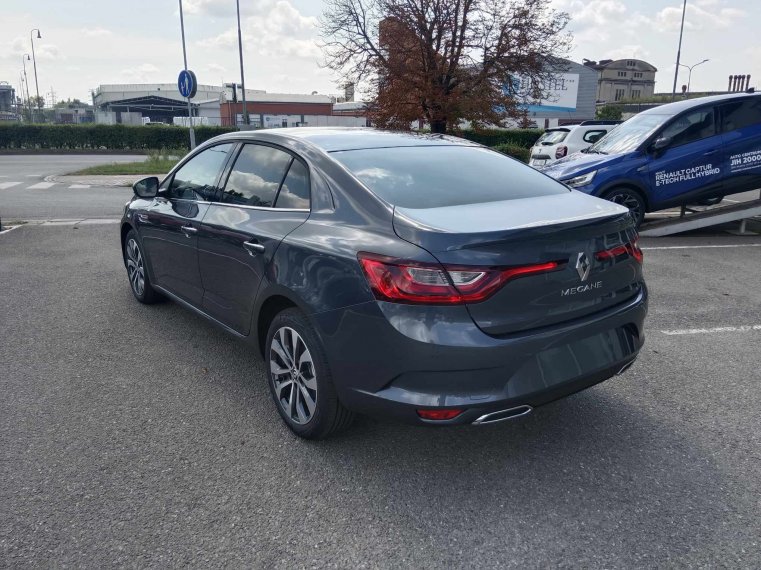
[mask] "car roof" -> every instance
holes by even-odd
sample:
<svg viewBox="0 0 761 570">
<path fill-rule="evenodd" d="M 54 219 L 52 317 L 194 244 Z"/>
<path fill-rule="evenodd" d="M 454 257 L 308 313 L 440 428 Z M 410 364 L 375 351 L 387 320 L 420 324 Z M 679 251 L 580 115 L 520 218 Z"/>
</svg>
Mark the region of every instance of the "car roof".
<svg viewBox="0 0 761 570">
<path fill-rule="evenodd" d="M 264 129 L 251 131 L 242 131 L 225 134 L 214 140 L 233 139 L 255 139 L 262 135 L 269 139 L 280 137 L 302 140 L 320 148 L 327 152 L 376 148 L 425 146 L 450 146 L 454 145 L 481 146 L 468 140 L 448 135 L 390 131 L 384 131 L 372 128 L 358 127 L 297 127 L 291 128 Z"/>
<path fill-rule="evenodd" d="M 717 95 L 684 100 L 666 104 L 643 111 L 639 114 L 645 115 L 649 114 L 656 115 L 664 115 L 673 116 L 690 109 L 705 105 L 732 101 L 755 97 L 761 97 L 761 93 L 731 93 L 729 94 Z"/>
</svg>

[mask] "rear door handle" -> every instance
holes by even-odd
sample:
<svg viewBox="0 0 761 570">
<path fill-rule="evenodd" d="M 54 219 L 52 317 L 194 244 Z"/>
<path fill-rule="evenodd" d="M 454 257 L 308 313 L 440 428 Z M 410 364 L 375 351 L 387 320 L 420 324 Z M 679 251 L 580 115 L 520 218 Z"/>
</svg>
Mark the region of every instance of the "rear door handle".
<svg viewBox="0 0 761 570">
<path fill-rule="evenodd" d="M 197 228 L 194 227 L 189 225 L 186 225 L 181 227 L 181 231 L 187 236 L 185 237 L 190 237 L 198 232 Z"/>
<path fill-rule="evenodd" d="M 265 251 L 265 246 L 261 244 L 251 241 L 243 243 L 244 248 L 248 251 L 249 255 L 254 255 L 266 252 Z"/>
</svg>

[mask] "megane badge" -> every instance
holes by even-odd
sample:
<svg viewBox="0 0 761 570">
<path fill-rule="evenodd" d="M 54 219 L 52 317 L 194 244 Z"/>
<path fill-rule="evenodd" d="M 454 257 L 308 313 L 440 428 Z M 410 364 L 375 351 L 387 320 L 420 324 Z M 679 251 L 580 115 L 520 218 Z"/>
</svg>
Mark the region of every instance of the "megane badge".
<svg viewBox="0 0 761 570">
<path fill-rule="evenodd" d="M 589 277 L 591 269 L 591 264 L 588 257 L 586 253 L 580 252 L 578 255 L 576 263 L 576 269 L 581 281 L 583 282 L 587 280 Z"/>
</svg>

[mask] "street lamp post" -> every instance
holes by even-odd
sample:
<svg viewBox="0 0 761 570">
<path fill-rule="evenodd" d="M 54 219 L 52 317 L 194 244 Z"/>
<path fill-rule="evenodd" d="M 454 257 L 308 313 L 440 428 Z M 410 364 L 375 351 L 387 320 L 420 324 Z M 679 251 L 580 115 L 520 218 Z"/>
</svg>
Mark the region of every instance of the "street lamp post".
<svg viewBox="0 0 761 570">
<path fill-rule="evenodd" d="M 34 32 L 37 32 L 37 39 L 41 39 L 41 34 L 39 29 L 32 29 L 30 32 L 30 37 L 32 49 L 32 57 L 34 70 L 36 93 L 37 99 L 37 103 L 39 106 L 39 92 L 37 74 L 36 63 L 36 59 L 34 53 Z"/>
<path fill-rule="evenodd" d="M 242 44 L 242 38 L 240 22 L 240 15 L 239 0 L 236 0 L 237 20 L 237 27 L 239 50 L 241 81 L 242 100 L 243 110 L 243 121 L 245 125 L 249 125 L 248 115 L 246 105 L 245 83 Z"/>
<path fill-rule="evenodd" d="M 674 101 L 676 96 L 676 90 L 680 63 L 681 49 L 686 9 L 687 0 L 684 0 L 679 39 L 678 49 L 677 54 L 675 71 L 674 80 L 672 92 L 672 101 Z"/>
<path fill-rule="evenodd" d="M 697 63 L 690 66 L 683 64 L 678 64 L 682 67 L 686 67 L 689 71 L 688 75 L 687 94 L 691 93 L 690 92 L 691 80 L 691 75 L 693 68 L 698 66 L 711 60 L 705 59 L 700 62 Z"/>
<path fill-rule="evenodd" d="M 27 105 L 29 109 L 30 117 L 29 116 L 30 122 L 33 122 L 32 106 L 30 97 L 29 92 L 28 78 L 25 65 L 25 61 L 30 60 L 30 55 L 26 53 L 22 55 L 22 60 L 24 80 L 26 84 L 27 98 Z"/>
</svg>

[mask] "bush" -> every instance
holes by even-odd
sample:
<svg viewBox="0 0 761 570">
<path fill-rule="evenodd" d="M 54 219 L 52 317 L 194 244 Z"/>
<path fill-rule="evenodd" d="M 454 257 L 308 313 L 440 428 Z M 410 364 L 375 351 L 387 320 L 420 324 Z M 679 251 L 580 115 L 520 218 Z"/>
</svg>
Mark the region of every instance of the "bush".
<svg viewBox="0 0 761 570">
<path fill-rule="evenodd" d="M 519 160 L 525 163 L 528 163 L 530 156 L 530 149 L 520 146 L 512 144 L 501 144 L 491 147 L 495 150 Z"/>
<path fill-rule="evenodd" d="M 470 130 L 455 131 L 451 134 L 491 147 L 502 145 L 510 145 L 527 149 L 534 145 L 534 144 L 542 134 L 544 130 L 536 129 L 512 129 L 508 130 L 502 129 Z"/>
<path fill-rule="evenodd" d="M 601 107 L 597 108 L 596 113 L 596 119 L 603 120 L 622 120 L 622 110 L 620 106 L 606 105 Z"/>
<path fill-rule="evenodd" d="M 92 149 L 141 150 L 163 148 L 174 148 L 189 149 L 189 134 L 187 128 L 171 126 L 162 127 L 150 126 L 106 125 L 98 124 L 76 125 L 22 124 L 0 124 L 0 149 Z M 199 144 L 213 137 L 236 129 L 225 127 L 200 126 L 195 128 L 196 143 Z"/>
</svg>

